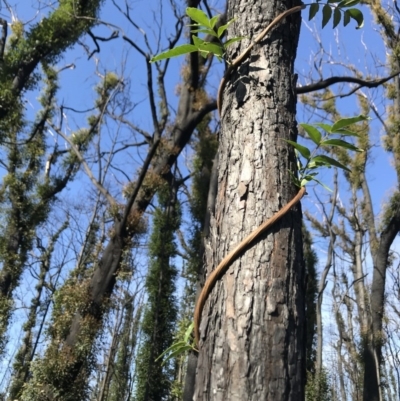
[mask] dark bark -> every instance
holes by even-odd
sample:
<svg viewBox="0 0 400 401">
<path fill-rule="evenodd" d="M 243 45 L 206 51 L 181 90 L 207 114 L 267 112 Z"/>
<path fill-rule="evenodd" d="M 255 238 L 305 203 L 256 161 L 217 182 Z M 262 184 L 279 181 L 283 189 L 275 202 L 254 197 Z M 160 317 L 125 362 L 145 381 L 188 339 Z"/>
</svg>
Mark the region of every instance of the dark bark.
<svg viewBox="0 0 400 401">
<path fill-rule="evenodd" d="M 201 336 L 195 395 L 194 400 L 304 400 L 305 358 L 304 267 L 301 234 L 301 214 L 298 206 L 293 210 L 231 265 L 212 292 L 204 309 L 200 328 Z M 296 102 L 293 68 L 300 28 L 300 14 L 285 19 L 253 52 L 248 60 L 229 79 L 224 91 L 221 115 L 222 119 L 219 152 L 218 189 L 215 214 L 211 220 L 211 229 L 205 251 L 209 273 L 232 248 L 275 212 L 292 199 L 296 192 L 287 171 L 295 168 L 294 153 L 283 139 L 296 140 L 296 124 L 295 120 Z M 258 33 L 277 15 L 297 4 L 290 1 L 275 2 L 232 0 L 228 2 L 228 19 L 235 17 L 236 21 L 229 35 L 251 37 Z M 248 46 L 248 41 L 242 41 L 229 54 L 230 60 Z"/>
<path fill-rule="evenodd" d="M 364 347 L 364 387 L 363 391 L 364 397 L 364 401 L 380 401 L 381 384 L 380 381 L 380 366 L 382 362 L 382 357 L 381 353 L 383 342 L 383 336 L 382 325 L 384 313 L 385 295 L 386 273 L 388 266 L 390 248 L 396 236 L 400 231 L 400 211 L 398 208 L 395 212 L 382 233 L 380 237 L 378 248 L 373 254 L 374 265 L 370 301 L 372 331 L 363 334 L 368 339 Z"/>
<path fill-rule="evenodd" d="M 107 245 L 95 269 L 88 285 L 89 291 L 86 303 L 74 316 L 68 334 L 65 339 L 67 349 L 75 350 L 85 329 L 85 321 L 90 320 L 92 325 L 99 330 L 102 324 L 103 315 L 109 297 L 112 293 L 116 282 L 116 276 L 130 235 L 126 227 L 129 215 L 142 216 L 157 190 L 157 185 L 142 187 L 141 185 L 150 167 L 152 175 L 160 177 L 170 183 L 172 176 L 170 170 L 189 140 L 196 127 L 209 112 L 216 109 L 216 102 L 211 102 L 196 110 L 192 106 L 195 99 L 197 87 L 190 86 L 186 83 L 182 86 L 176 121 L 163 145 L 159 146 L 161 142 L 157 133 L 135 186 L 135 188 L 120 217 L 115 218 L 113 231 L 114 235 Z M 66 376 L 69 382 L 73 383 L 89 373 L 86 369 L 87 355 L 83 355 L 70 362 Z"/>
<path fill-rule="evenodd" d="M 115 235 L 112 240 L 108 243 L 96 268 L 90 281 L 90 298 L 88 305 L 87 313 L 101 323 L 102 317 L 102 310 L 105 299 L 112 293 L 116 279 L 116 275 L 122 259 L 122 255 L 128 236 L 125 226 L 117 221 L 114 228 Z M 193 112 L 189 111 L 187 116 L 182 116 L 183 123 L 176 125 L 172 133 L 171 145 L 165 147 L 153 161 L 153 173 L 169 181 L 170 168 L 175 162 L 181 151 L 187 143 L 197 125 L 202 119 L 216 104 L 210 103 L 199 111 Z M 142 215 L 155 194 L 156 187 L 139 191 L 137 196 L 132 206 L 131 211 L 134 215 Z M 78 312 L 74 318 L 69 334 L 66 340 L 66 344 L 73 346 L 77 343 L 81 329 L 80 322 L 83 316 Z"/>
<path fill-rule="evenodd" d="M 22 343 L 15 357 L 13 369 L 13 375 L 9 391 L 9 400 L 14 400 L 19 398 L 22 392 L 23 386 L 29 379 L 30 373 L 30 365 L 34 357 L 37 345 L 44 325 L 43 320 L 36 334 L 34 330 L 38 319 L 38 314 L 41 309 L 44 314 L 43 318 L 45 317 L 47 310 L 41 303 L 42 294 L 46 286 L 46 277 L 49 271 L 51 264 L 51 259 L 54 249 L 54 245 L 60 235 L 66 228 L 68 224 L 64 224 L 52 237 L 46 250 L 42 245 L 41 240 L 37 239 L 37 245 L 41 253 L 40 262 L 40 271 L 38 281 L 36 285 L 36 292 L 34 297 L 31 301 L 28 318 L 24 325 L 25 334 L 23 338 Z M 34 340 L 36 335 L 36 342 Z"/>
<path fill-rule="evenodd" d="M 218 168 L 218 151 L 213 161 L 213 165 L 210 179 L 210 183 L 207 200 L 207 212 L 204 220 L 203 235 L 204 239 L 208 237 L 210 233 L 210 221 L 215 211 L 215 205 L 217 190 Z M 197 364 L 198 356 L 197 352 L 193 351 L 189 353 L 186 372 L 183 396 L 182 401 L 192 401 L 195 389 Z M 196 301 L 200 294 L 202 285 L 204 284 L 204 270 L 198 272 L 198 276 L 196 296 Z M 204 245 L 200 253 L 204 255 Z"/>
</svg>

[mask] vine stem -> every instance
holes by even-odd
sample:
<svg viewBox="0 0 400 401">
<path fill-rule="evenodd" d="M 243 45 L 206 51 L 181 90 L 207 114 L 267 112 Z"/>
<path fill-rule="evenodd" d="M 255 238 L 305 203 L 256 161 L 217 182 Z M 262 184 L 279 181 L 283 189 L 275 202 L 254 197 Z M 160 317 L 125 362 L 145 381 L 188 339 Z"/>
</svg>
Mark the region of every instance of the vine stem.
<svg viewBox="0 0 400 401">
<path fill-rule="evenodd" d="M 200 334 L 199 330 L 202 312 L 206 301 L 216 283 L 226 271 L 232 262 L 257 238 L 263 233 L 270 228 L 290 210 L 294 206 L 299 202 L 306 193 L 305 187 L 302 187 L 294 198 L 285 206 L 277 212 L 269 219 L 263 223 L 243 240 L 221 261 L 217 267 L 208 277 L 200 294 L 196 304 L 194 315 L 194 329 L 196 345 L 199 346 Z"/>
</svg>

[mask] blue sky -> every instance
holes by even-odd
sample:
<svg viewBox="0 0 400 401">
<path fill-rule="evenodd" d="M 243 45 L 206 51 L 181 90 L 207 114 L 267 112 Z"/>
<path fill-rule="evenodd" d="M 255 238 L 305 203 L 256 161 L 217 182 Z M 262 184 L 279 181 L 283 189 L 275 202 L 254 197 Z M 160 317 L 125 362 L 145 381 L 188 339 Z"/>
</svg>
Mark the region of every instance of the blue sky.
<svg viewBox="0 0 400 401">
<path fill-rule="evenodd" d="M 145 76 L 146 70 L 145 60 L 128 44 L 121 39 L 123 33 L 140 46 L 144 46 L 143 36 L 140 31 L 132 27 L 111 2 L 107 0 L 102 9 L 100 18 L 109 25 L 100 25 L 92 30 L 98 36 L 109 36 L 118 26 L 120 38 L 107 42 L 100 42 L 101 52 L 93 55 L 89 60 L 82 47 L 78 45 L 68 51 L 58 64 L 60 68 L 70 65 L 75 65 L 61 72 L 59 102 L 80 111 L 92 109 L 95 96 L 93 88 L 99 81 L 99 75 L 112 71 L 124 77 L 130 100 L 135 106 L 129 117 L 133 123 L 152 133 Z M 295 72 L 299 74 L 300 85 L 307 85 L 311 76 L 315 80 L 320 79 L 314 66 L 323 50 L 325 55 L 321 70 L 325 79 L 333 75 L 354 75 L 345 65 L 350 64 L 363 73 L 374 78 L 388 74 L 384 66 L 386 62 L 385 48 L 367 9 L 364 7 L 365 28 L 356 31 L 354 20 L 345 29 L 341 25 L 333 31 L 330 23 L 322 31 L 320 15 L 309 23 L 307 9 L 302 14 L 303 20 Z M 390 156 L 381 149 L 382 126 L 372 114 L 371 137 L 374 144 L 373 159 L 368 172 L 375 209 L 377 213 L 396 183 L 396 177 L 390 165 Z M 153 50 L 157 52 L 155 36 L 161 34 L 163 46 L 174 27 L 173 17 L 168 2 L 152 0 L 132 1 L 132 18 L 147 34 Z M 176 107 L 178 100 L 176 89 L 180 81 L 179 74 L 185 59 L 181 58 L 172 60 L 166 79 L 167 90 L 171 107 Z M 116 163 L 130 177 L 134 178 L 140 165 L 143 152 L 133 149 L 120 155 Z M 120 143 L 133 139 L 131 131 L 110 122 L 102 133 L 102 150 L 107 151 L 118 133 Z M 37 13 L 37 1 L 19 1 L 16 8 L 18 19 L 38 21 L 50 11 L 51 7 L 45 7 Z M 93 193 L 93 188 L 83 172 L 74 182 L 65 196 L 78 202 L 87 197 L 89 192 Z M 87 126 L 86 121 L 87 113 L 67 112 L 66 117 L 70 131 L 66 128 L 65 134 L 70 134 L 73 130 Z M 338 108 L 346 117 L 359 114 L 355 96 L 338 99 Z M 382 89 L 370 90 L 363 88 L 363 92 L 376 106 L 380 113 L 384 113 L 386 105 Z M 109 185 L 114 195 L 120 197 L 126 178 L 114 172 L 109 177 Z M 215 96 L 222 73 L 222 64 L 216 63 L 209 77 L 210 93 Z M 324 115 L 312 115 L 298 103 L 298 122 L 323 122 Z M 28 94 L 28 114 L 31 118 L 39 108 L 36 100 L 38 92 Z M 310 195 L 303 203 L 313 215 L 320 211 L 310 189 Z M 186 151 L 181 160 L 182 170 L 190 166 L 190 151 Z M 321 180 L 330 186 L 331 172 L 321 172 Z M 340 196 L 344 201 L 348 196 L 348 185 L 341 185 Z M 214 12 L 223 10 L 222 1 L 210 3 Z M 81 40 L 93 51 L 93 42 L 88 36 Z M 49 134 L 49 145 L 57 141 L 61 144 L 63 140 Z M 326 199 L 329 195 L 320 186 L 318 193 Z M 0 14 L 9 20 L 9 15 L 3 6 Z M 342 84 L 345 93 L 354 87 Z M 156 23 L 154 17 L 162 17 L 162 25 Z M 124 5 L 123 1 L 115 0 L 117 4 Z M 336 93 L 338 85 L 332 88 Z M 185 6 L 181 4 L 180 9 L 184 10 Z M 97 167 L 92 166 L 95 172 Z"/>
</svg>

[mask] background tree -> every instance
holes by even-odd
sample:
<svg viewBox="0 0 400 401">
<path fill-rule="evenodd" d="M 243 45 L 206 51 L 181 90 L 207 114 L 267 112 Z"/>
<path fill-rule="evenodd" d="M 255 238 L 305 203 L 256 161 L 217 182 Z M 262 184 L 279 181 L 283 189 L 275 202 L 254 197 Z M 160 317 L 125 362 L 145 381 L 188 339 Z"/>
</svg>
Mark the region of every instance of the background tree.
<svg viewBox="0 0 400 401">
<path fill-rule="evenodd" d="M 172 264 L 177 251 L 173 235 L 180 227 L 180 213 L 179 206 L 176 201 L 176 194 L 173 188 L 164 188 L 158 197 L 160 204 L 156 210 L 153 220 L 153 230 L 149 244 L 150 267 L 146 280 L 148 299 L 143 318 L 142 325 L 141 343 L 136 361 L 137 369 L 136 399 L 142 401 L 166 399 L 171 390 L 171 385 L 174 379 L 174 366 L 169 362 L 164 363 L 163 358 L 157 359 L 172 343 L 177 317 L 177 310 L 176 299 L 174 294 L 176 290 L 175 283 L 177 272 L 176 267 Z"/>
<path fill-rule="evenodd" d="M 32 243 L 36 228 L 47 219 L 50 207 L 57 194 L 62 191 L 76 172 L 79 164 L 73 160 L 61 162 L 62 169 L 57 175 L 43 174 L 47 147 L 46 140 L 46 120 L 54 115 L 54 100 L 57 90 L 57 79 L 58 71 L 51 67 L 67 48 L 75 44 L 82 34 L 93 25 L 100 5 L 98 1 L 88 1 L 63 1 L 57 9 L 39 23 L 35 24 L 26 33 L 21 21 L 15 21 L 11 24 L 12 32 L 7 44 L 7 21 L 1 18 L 2 32 L 0 57 L 2 68 L 0 87 L 2 95 L 0 116 L 1 120 L 0 127 L 3 157 L 2 202 L 4 226 L 0 241 L 2 264 L 0 275 L 0 348 L 4 349 L 5 335 L 13 306 L 12 297 L 26 266 L 28 252 L 32 249 Z M 41 108 L 33 122 L 27 119 L 24 104 L 26 100 L 25 93 L 33 90 L 42 79 L 46 87 L 40 100 Z M 53 156 L 48 162 L 49 167 L 62 158 L 65 152 L 54 149 Z M 97 122 L 93 120 L 92 134 L 95 130 Z M 42 74 L 37 71 L 38 65 L 42 65 Z"/>
</svg>

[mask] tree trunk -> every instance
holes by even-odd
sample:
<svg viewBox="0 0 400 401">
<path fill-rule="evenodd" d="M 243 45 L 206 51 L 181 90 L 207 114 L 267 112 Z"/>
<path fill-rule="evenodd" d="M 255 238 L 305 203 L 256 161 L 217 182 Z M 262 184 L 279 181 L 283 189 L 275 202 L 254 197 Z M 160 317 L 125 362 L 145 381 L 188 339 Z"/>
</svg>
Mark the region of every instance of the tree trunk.
<svg viewBox="0 0 400 401">
<path fill-rule="evenodd" d="M 382 354 L 383 334 L 382 329 L 384 313 L 385 295 L 386 272 L 389 265 L 390 251 L 391 246 L 396 236 L 399 232 L 400 224 L 400 209 L 393 210 L 392 216 L 384 228 L 381 234 L 376 252 L 373 252 L 373 259 L 374 263 L 370 302 L 371 306 L 371 318 L 372 322 L 370 331 L 364 334 L 368 341 L 365 345 L 363 358 L 365 366 L 364 379 L 364 401 L 382 401 L 383 399 L 380 378 L 380 368 L 382 360 Z"/>
<path fill-rule="evenodd" d="M 217 169 L 218 163 L 218 151 L 214 158 L 213 163 L 208 192 L 206 214 L 204 219 L 203 236 L 206 239 L 210 234 L 210 220 L 215 211 L 215 204 L 217 189 L 217 185 L 218 173 Z M 195 389 L 196 377 L 196 372 L 198 357 L 198 353 L 193 351 L 189 353 L 182 401 L 192 401 Z M 203 269 L 197 272 L 198 276 L 196 296 L 196 301 L 201 293 L 201 288 L 204 284 L 204 272 Z M 202 246 L 201 250 L 202 260 L 204 259 L 205 246 Z M 202 245 L 205 244 L 203 240 Z"/>
<path fill-rule="evenodd" d="M 305 290 L 300 207 L 290 212 L 234 262 L 217 284 L 208 299 L 202 315 L 195 400 L 304 400 L 305 366 L 305 323 L 304 302 Z M 220 137 L 218 189 L 215 214 L 211 221 L 211 233 L 206 246 L 206 261 L 209 274 L 229 251 L 263 222 L 291 200 L 296 193 L 288 172 L 296 168 L 294 151 L 284 140 L 296 140 L 296 100 L 293 68 L 300 28 L 300 14 L 294 14 L 281 22 L 262 43 L 254 48 L 248 61 L 242 64 L 229 78 L 223 94 L 221 133 Z M 228 19 L 237 18 L 228 37 L 240 36 L 251 37 L 258 34 L 274 17 L 297 4 L 291 1 L 228 0 Z M 249 40 L 243 40 L 228 55 L 231 60 L 248 46 Z"/>
</svg>

